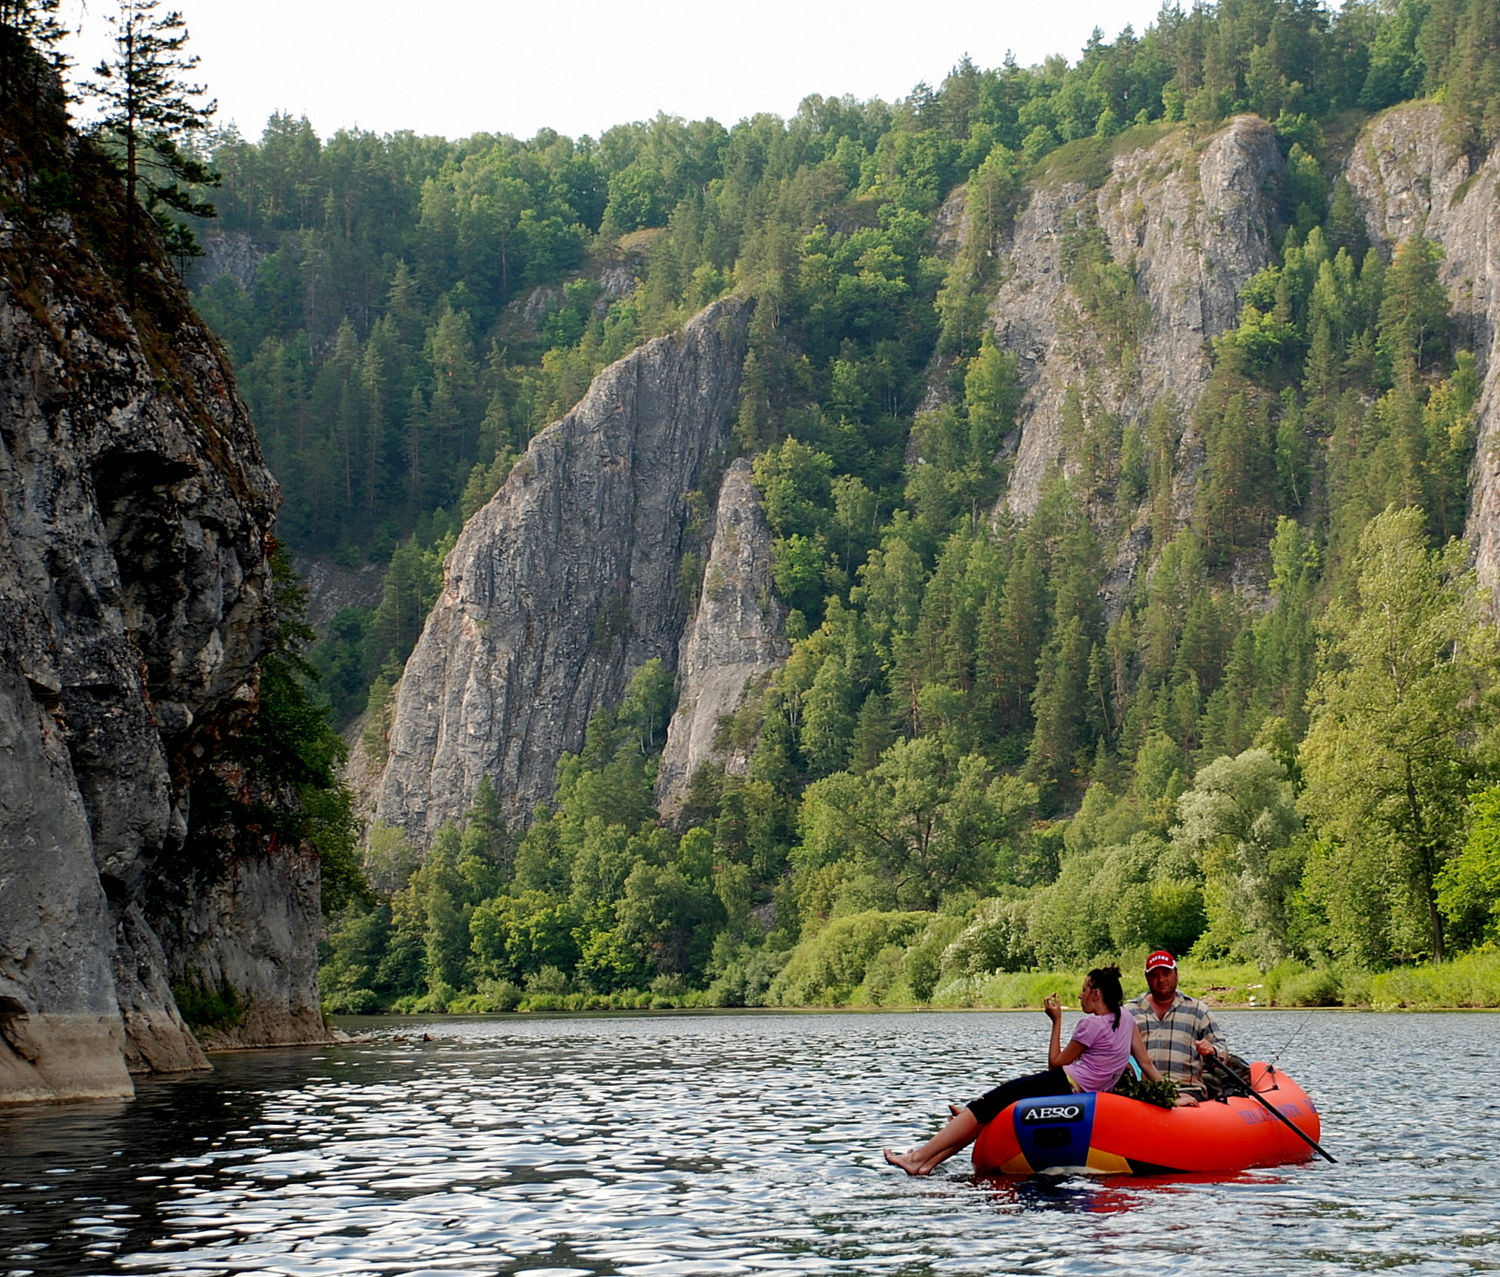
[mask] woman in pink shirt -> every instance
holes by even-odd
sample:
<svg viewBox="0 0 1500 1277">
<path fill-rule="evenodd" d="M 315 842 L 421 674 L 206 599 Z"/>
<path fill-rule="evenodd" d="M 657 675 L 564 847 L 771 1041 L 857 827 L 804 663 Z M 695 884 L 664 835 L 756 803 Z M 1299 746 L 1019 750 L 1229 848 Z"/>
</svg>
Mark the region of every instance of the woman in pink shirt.
<svg viewBox="0 0 1500 1277">
<path fill-rule="evenodd" d="M 965 1107 L 954 1109 L 951 1119 L 939 1133 L 921 1147 L 899 1154 L 889 1148 L 883 1152 L 887 1161 L 913 1175 L 927 1175 L 945 1159 L 974 1141 L 981 1127 L 1019 1099 L 1109 1090 L 1116 1084 L 1132 1055 L 1152 1081 L 1162 1076 L 1149 1059 L 1131 1013 L 1124 1009 L 1119 968 L 1114 966 L 1090 970 L 1081 988 L 1080 1005 L 1084 1012 L 1066 1048 L 1060 1042 L 1062 1010 L 1055 994 L 1046 999 L 1043 1009 L 1052 1022 L 1047 1071 L 1017 1078 L 998 1086 Z"/>
</svg>

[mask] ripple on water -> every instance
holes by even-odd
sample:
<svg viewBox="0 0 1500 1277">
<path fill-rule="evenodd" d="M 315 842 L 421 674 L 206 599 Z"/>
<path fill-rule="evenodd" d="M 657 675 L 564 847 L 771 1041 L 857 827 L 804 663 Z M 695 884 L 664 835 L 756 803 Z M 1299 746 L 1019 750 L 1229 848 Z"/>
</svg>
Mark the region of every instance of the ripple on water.
<svg viewBox="0 0 1500 1277">
<path fill-rule="evenodd" d="M 435 1040 L 221 1057 L 212 1076 L 143 1084 L 137 1101 L 0 1113 L 0 1274 L 274 1274 L 289 1277 L 544 1274 L 548 1277 L 722 1277 L 727 1274 L 1202 1274 L 1337 1274 L 1387 1267 L 1422 1276 L 1500 1270 L 1497 1073 L 1490 1042 L 1496 1022 L 1488 1016 L 1316 1015 L 1294 1041 L 1284 1061 L 1318 1100 L 1337 1165 L 1309 1164 L 1222 1178 L 974 1181 L 960 1158 L 931 1180 L 908 1180 L 883 1166 L 881 1146 L 909 1143 L 935 1129 L 949 1100 L 964 1100 L 997 1078 L 1036 1068 L 1046 1023 L 1035 1014 L 848 1015 L 501 1018 L 422 1024 Z M 1242 1055 L 1273 1055 L 1303 1019 L 1300 1013 L 1226 1014 L 1224 1027 Z"/>
</svg>

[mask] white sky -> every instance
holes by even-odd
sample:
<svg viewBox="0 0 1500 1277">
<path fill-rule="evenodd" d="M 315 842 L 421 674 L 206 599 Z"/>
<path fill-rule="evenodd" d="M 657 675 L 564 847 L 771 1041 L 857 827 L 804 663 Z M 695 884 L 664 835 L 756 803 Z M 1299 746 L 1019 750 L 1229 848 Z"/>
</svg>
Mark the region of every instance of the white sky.
<svg viewBox="0 0 1500 1277">
<path fill-rule="evenodd" d="M 1096 24 L 1111 41 L 1127 23 L 1140 32 L 1155 19 L 1161 0 L 652 0 L 628 4 L 575 0 L 161 0 L 160 13 L 175 7 L 186 19 L 200 79 L 219 101 L 218 123 L 235 122 L 246 137 L 256 140 L 273 110 L 307 115 L 320 136 L 354 126 L 381 133 L 404 129 L 456 138 L 487 130 L 528 138 L 545 126 L 574 137 L 664 112 L 692 119 L 711 116 L 727 126 L 762 110 L 786 116 L 810 93 L 896 100 L 922 81 L 937 84 L 966 51 L 982 69 L 1000 65 L 1009 49 L 1024 66 L 1059 52 L 1073 62 Z M 105 52 L 114 0 L 63 0 L 64 17 L 80 31 L 67 48 L 80 69 L 91 68 Z"/>
</svg>

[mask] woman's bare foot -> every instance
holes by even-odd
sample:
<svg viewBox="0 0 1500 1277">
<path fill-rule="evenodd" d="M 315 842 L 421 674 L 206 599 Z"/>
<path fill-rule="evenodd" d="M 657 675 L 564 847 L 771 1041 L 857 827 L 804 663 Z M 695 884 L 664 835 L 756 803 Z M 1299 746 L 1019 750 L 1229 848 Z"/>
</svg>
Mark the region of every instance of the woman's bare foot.
<svg viewBox="0 0 1500 1277">
<path fill-rule="evenodd" d="M 916 1150 L 909 1150 L 905 1153 L 899 1154 L 891 1149 L 884 1149 L 883 1154 L 886 1162 L 901 1169 L 910 1176 L 917 1176 L 926 1174 L 915 1160 Z"/>
</svg>

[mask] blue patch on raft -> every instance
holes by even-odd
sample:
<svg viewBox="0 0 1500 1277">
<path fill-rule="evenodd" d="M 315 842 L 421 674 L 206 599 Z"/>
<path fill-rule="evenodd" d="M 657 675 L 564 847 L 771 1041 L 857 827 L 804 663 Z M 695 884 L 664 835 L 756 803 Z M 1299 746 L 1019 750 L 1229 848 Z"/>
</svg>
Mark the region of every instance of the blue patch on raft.
<svg viewBox="0 0 1500 1277">
<path fill-rule="evenodd" d="M 1079 1167 L 1087 1165 L 1095 1112 L 1096 1094 L 1088 1092 L 1018 1101 L 1013 1110 L 1014 1129 L 1020 1149 L 1033 1170 L 1039 1171 L 1051 1167 Z"/>
</svg>

